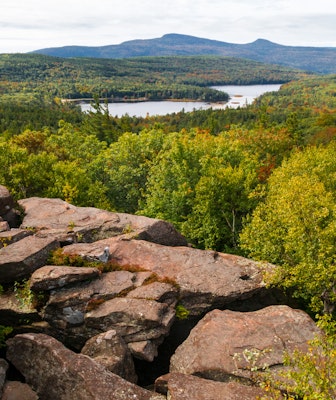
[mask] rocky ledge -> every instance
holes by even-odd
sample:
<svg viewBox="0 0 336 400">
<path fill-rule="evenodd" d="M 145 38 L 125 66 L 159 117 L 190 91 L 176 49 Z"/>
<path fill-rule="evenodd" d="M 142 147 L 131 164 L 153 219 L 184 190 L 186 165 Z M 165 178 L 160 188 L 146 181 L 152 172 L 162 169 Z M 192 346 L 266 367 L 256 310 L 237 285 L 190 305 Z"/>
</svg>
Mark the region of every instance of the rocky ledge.
<svg viewBox="0 0 336 400">
<path fill-rule="evenodd" d="M 2 400 L 18 398 L 50 400 L 125 399 L 253 399 L 263 394 L 260 388 L 254 386 L 247 364 L 234 356 L 246 350 L 258 349 L 263 356 L 257 361 L 277 370 L 282 368 L 283 352 L 305 347 L 318 331 L 313 321 L 302 311 L 291 308 L 283 295 L 264 286 L 263 270 L 272 268 L 242 257 L 197 249 L 188 246 L 186 239 L 167 222 L 140 216 L 108 212 L 94 208 L 76 207 L 59 199 L 28 198 L 15 203 L 7 189 L 0 185 L 0 283 L 3 289 L 0 299 L 0 325 L 13 327 L 0 360 L 0 389 Z"/>
</svg>

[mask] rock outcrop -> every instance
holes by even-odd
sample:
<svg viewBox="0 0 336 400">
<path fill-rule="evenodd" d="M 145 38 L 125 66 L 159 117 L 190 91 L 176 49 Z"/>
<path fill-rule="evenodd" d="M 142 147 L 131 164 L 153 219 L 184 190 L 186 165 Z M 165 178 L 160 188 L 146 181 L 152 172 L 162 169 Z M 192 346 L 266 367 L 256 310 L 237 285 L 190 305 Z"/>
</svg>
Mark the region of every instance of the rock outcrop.
<svg viewBox="0 0 336 400">
<path fill-rule="evenodd" d="M 18 201 L 25 214 L 22 224 L 22 228 L 33 228 L 38 236 L 43 237 L 53 237 L 66 244 L 78 241 L 91 242 L 114 236 L 124 235 L 131 237 L 150 241 L 163 244 L 169 246 L 187 245 L 186 239 L 179 233 L 175 230 L 171 224 L 161 220 L 121 213 L 115 213 L 88 207 L 77 207 L 59 199 L 53 199 L 29 198 Z"/>
<path fill-rule="evenodd" d="M 254 358 L 250 357 L 254 367 L 261 369 L 266 365 L 270 370 L 274 367 L 279 368 L 283 363 L 284 351 L 291 353 L 295 349 L 306 351 L 308 341 L 313 339 L 319 332 L 315 324 L 307 314 L 302 311 L 292 309 L 287 306 L 271 306 L 264 309 L 248 313 L 244 313 L 225 310 L 214 310 L 206 315 L 191 332 L 186 341 L 179 347 L 171 358 L 170 371 L 191 375 L 195 375 L 212 380 L 226 382 L 233 376 L 237 379 L 245 380 L 251 378 L 251 367 L 248 363 L 249 355 L 244 356 L 244 352 L 254 353 Z"/>
<path fill-rule="evenodd" d="M 257 348 L 260 352 L 260 360 L 281 369 L 282 351 L 303 348 L 318 330 L 312 320 L 303 312 L 281 304 L 283 297 L 277 298 L 274 291 L 266 287 L 263 278 L 263 268 L 272 268 L 242 257 L 191 248 L 184 237 L 167 222 L 145 217 L 109 212 L 93 208 L 77 207 L 58 199 L 29 198 L 15 203 L 6 188 L 0 185 L 0 283 L 4 289 L 0 297 L 0 325 L 13 327 L 13 332 L 7 343 L 7 359 L 10 373 L 6 374 L 7 362 L 0 359 L 0 391 L 3 387 L 3 400 L 19 398 L 28 384 L 30 388 L 26 390 L 26 399 L 110 399 L 169 399 L 174 400 L 195 399 L 248 399 L 260 396 L 260 388 L 252 387 L 244 360 L 233 355 Z M 158 379 L 155 386 L 161 394 L 139 386 L 153 385 L 159 374 L 155 369 L 156 362 L 165 362 L 164 367 L 159 368 L 161 374 L 168 373 L 170 357 L 170 373 Z M 25 383 L 8 379 L 18 372 L 24 377 Z M 17 223 L 20 207 L 23 219 L 21 227 Z M 229 377 L 234 377 L 238 382 L 227 382 Z"/>
<path fill-rule="evenodd" d="M 103 248 L 109 248 L 109 261 L 114 267 L 135 269 L 149 271 L 156 274 L 160 279 L 174 282 L 179 288 L 179 296 L 181 304 L 193 315 L 200 315 L 216 307 L 220 308 L 237 301 L 251 298 L 259 292 L 263 292 L 265 286 L 262 276 L 262 267 L 255 262 L 242 257 L 185 247 L 171 247 L 141 240 L 126 240 L 122 238 L 112 238 L 87 244 L 83 243 L 74 244 L 63 248 L 63 254 L 69 256 L 80 256 L 88 260 L 98 260 Z"/>
</svg>

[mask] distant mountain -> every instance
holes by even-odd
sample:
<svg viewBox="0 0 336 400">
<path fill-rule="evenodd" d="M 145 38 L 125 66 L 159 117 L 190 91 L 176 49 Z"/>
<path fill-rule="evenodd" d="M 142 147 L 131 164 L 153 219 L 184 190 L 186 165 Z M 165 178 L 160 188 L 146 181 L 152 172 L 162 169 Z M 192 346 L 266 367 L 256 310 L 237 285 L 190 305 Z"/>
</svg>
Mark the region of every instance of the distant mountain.
<svg viewBox="0 0 336 400">
<path fill-rule="evenodd" d="M 336 48 L 324 47 L 309 47 L 287 46 L 277 44 L 263 39 L 259 39 L 251 43 L 245 44 L 235 44 L 185 35 L 177 34 L 168 34 L 159 38 L 143 40 L 134 40 L 125 42 L 118 45 L 110 45 L 98 47 L 80 46 L 69 46 L 54 48 L 47 48 L 34 51 L 33 53 L 37 53 L 60 57 L 127 58 L 145 56 L 213 55 L 222 56 L 228 56 L 249 59 L 266 63 L 282 65 L 318 73 L 336 73 Z"/>
</svg>

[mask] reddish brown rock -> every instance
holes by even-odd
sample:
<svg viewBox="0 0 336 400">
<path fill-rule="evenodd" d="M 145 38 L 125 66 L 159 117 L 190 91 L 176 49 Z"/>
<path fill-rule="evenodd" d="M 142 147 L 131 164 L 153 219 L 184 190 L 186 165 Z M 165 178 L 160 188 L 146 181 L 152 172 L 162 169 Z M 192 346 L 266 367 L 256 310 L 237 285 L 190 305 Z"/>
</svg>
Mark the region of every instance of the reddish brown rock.
<svg viewBox="0 0 336 400">
<path fill-rule="evenodd" d="M 170 284 L 161 282 L 155 282 L 143 285 L 135 289 L 128 293 L 127 297 L 134 298 L 153 300 L 167 304 L 174 307 L 178 301 L 179 291 L 176 287 Z"/>
<path fill-rule="evenodd" d="M 92 280 L 96 278 L 100 275 L 100 271 L 95 268 L 74 267 L 62 266 L 44 266 L 35 271 L 32 275 L 30 281 L 30 288 L 35 291 L 48 291 L 54 289 L 63 287 L 74 283 L 83 281 Z"/>
<path fill-rule="evenodd" d="M 46 264 L 48 258 L 51 251 L 59 247 L 59 242 L 53 239 L 45 239 L 32 236 L 28 236 L 21 240 L 0 249 L 0 283 L 8 283 L 21 280 L 25 278 L 29 278 L 34 271 Z"/>
<path fill-rule="evenodd" d="M 41 334 L 21 334 L 7 341 L 7 358 L 21 373 L 29 385 L 35 389 L 39 397 L 44 400 L 104 400 L 108 399 L 119 400 L 165 400 L 163 396 L 141 388 L 108 371 L 102 366 L 87 356 L 75 353 L 67 349 L 54 338 Z"/>
<path fill-rule="evenodd" d="M 10 230 L 10 229 L 9 225 L 7 221 L 2 221 L 4 220 L 0 219 L 0 233 L 2 233 Z M 2 245 L 1 247 L 3 247 Z"/>
<path fill-rule="evenodd" d="M 164 338 L 157 338 L 159 339 L 150 340 L 146 340 L 134 342 L 129 342 L 128 345 L 129 348 L 134 357 L 143 360 L 150 362 L 151 362 L 155 359 L 154 358 L 158 356 L 158 346 L 162 343 L 163 339 Z"/>
<path fill-rule="evenodd" d="M 195 249 L 187 247 L 170 247 L 139 240 L 124 240 L 117 238 L 108 239 L 89 244 L 76 244 L 68 246 L 63 249 L 64 254 L 71 255 L 78 255 L 90 259 L 97 259 L 103 248 L 107 247 L 110 253 L 109 262 L 113 265 L 128 269 L 140 269 L 154 272 L 159 278 L 170 280 L 178 285 L 182 304 L 189 310 L 191 315 L 198 315 L 216 307 L 221 308 L 235 301 L 247 299 L 264 290 L 265 286 L 263 281 L 261 268 L 256 262 L 237 256 Z"/>
<path fill-rule="evenodd" d="M 170 327 L 174 320 L 175 314 L 175 310 L 167 306 L 167 304 L 161 303 L 151 300 L 124 298 L 114 298 L 103 303 L 96 308 L 85 315 L 85 323 L 87 327 L 104 331 L 115 329 L 118 333 L 128 343 L 160 338 L 166 336 L 169 332 Z"/>
<path fill-rule="evenodd" d="M 215 310 L 207 314 L 192 330 L 186 341 L 179 346 L 171 359 L 170 371 L 190 375 L 194 374 L 205 378 L 220 381 L 226 381 L 230 376 L 234 375 L 240 378 L 250 378 L 249 365 L 243 355 L 244 351 L 257 351 L 256 362 L 255 366 L 260 368 L 265 365 L 277 368 L 283 364 L 283 355 L 284 351 L 290 352 L 296 349 L 304 350 L 307 346 L 307 342 L 320 332 L 310 317 L 301 310 L 295 310 L 285 306 L 272 306 L 261 310 L 247 313 L 235 312 L 227 310 L 223 311 Z"/>
<path fill-rule="evenodd" d="M 85 313 L 96 308 L 102 303 L 132 289 L 136 274 L 126 271 L 115 271 L 100 275 L 99 278 L 89 282 L 79 282 L 63 288 L 51 291 L 48 302 L 42 311 L 42 316 L 55 330 L 57 337 L 61 340 L 75 348 L 81 349 L 84 344 L 90 337 L 102 332 L 102 330 L 93 328 L 88 330 L 84 323 Z M 105 330 L 113 329 L 111 327 Z"/>
<path fill-rule="evenodd" d="M 254 400 L 266 395 L 267 393 L 260 389 L 261 388 L 244 385 L 237 382 L 226 382 L 228 383 L 217 382 L 200 378 L 195 376 L 190 376 L 173 373 L 169 375 L 168 384 L 168 395 L 170 400 L 236 400 Z"/>
<path fill-rule="evenodd" d="M 1 399 L 2 400 L 37 400 L 39 399 L 37 393 L 28 385 L 24 383 L 16 381 L 7 381 L 4 387 L 3 395 Z"/>
<path fill-rule="evenodd" d="M 120 376 L 130 382 L 137 383 L 137 378 L 134 367 L 133 359 L 127 346 L 121 336 L 119 336 L 115 330 L 111 330 L 93 337 L 87 341 L 81 351 L 81 353 L 90 357 L 110 371 Z"/>
<path fill-rule="evenodd" d="M 80 241 L 91 242 L 106 238 L 120 235 L 124 235 L 167 245 L 172 246 L 187 244 L 186 240 L 171 224 L 164 221 L 141 216 L 119 213 L 114 213 L 89 207 L 76 207 L 60 199 L 34 198 L 23 199 L 19 201 L 20 206 L 24 208 L 25 216 L 21 227 L 32 227 L 36 229 L 39 236 L 55 236 L 59 241 L 69 242 Z"/>
</svg>

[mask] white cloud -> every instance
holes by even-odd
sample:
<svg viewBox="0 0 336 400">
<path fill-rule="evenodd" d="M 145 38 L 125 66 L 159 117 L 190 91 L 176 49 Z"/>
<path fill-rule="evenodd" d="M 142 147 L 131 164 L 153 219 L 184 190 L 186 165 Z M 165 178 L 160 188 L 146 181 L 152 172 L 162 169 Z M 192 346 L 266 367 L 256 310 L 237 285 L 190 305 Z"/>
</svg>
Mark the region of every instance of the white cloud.
<svg viewBox="0 0 336 400">
<path fill-rule="evenodd" d="M 94 2 L 90 0 L 60 0 L 56 1 L 34 0 L 15 0 L 1 0 L 0 11 L 0 52 L 30 51 L 35 49 L 73 44 L 88 45 L 97 45 L 116 44 L 127 40 L 159 37 L 166 33 L 180 33 L 235 43 L 247 43 L 262 37 L 282 44 L 305 45 L 336 45 L 336 32 L 334 28 L 336 17 L 336 4 L 334 0 L 252 0 L 141 0 L 101 0 Z"/>
</svg>

